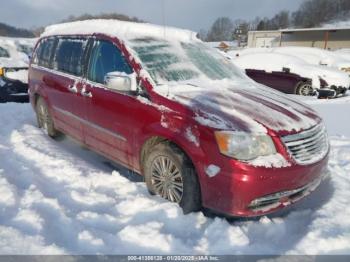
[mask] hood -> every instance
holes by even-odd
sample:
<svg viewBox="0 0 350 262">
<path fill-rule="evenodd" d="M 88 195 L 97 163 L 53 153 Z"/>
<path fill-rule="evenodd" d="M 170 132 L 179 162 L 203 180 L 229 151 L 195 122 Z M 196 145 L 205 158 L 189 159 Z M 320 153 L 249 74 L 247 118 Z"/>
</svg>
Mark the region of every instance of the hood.
<svg viewBox="0 0 350 262">
<path fill-rule="evenodd" d="M 255 133 L 266 133 L 270 130 L 281 136 L 302 131 L 310 128 L 316 125 L 322 121 L 315 111 L 298 101 L 279 92 L 258 84 L 249 82 L 244 85 L 235 86 L 231 86 L 227 88 L 202 88 L 188 85 L 179 87 L 169 87 L 169 91 L 168 96 L 184 105 L 188 106 L 195 113 L 195 118 L 199 123 L 216 129 L 240 131 Z"/>
</svg>

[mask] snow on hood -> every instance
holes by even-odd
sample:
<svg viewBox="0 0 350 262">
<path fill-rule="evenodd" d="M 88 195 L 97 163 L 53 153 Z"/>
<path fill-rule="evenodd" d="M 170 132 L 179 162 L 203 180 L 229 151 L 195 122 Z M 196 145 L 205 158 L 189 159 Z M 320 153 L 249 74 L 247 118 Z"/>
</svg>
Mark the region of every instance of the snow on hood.
<svg viewBox="0 0 350 262">
<path fill-rule="evenodd" d="M 321 122 L 321 120 L 317 113 L 305 105 L 281 93 L 250 81 L 242 81 L 236 82 L 228 80 L 216 81 L 194 85 L 172 85 L 156 87 L 156 92 L 175 100 L 187 106 L 193 110 L 196 115 L 195 119 L 201 124 L 217 129 L 224 130 L 230 130 L 254 133 L 267 133 L 267 128 L 274 131 L 279 134 L 294 132 L 296 133 L 314 126 Z"/>
<path fill-rule="evenodd" d="M 294 56 L 280 53 L 265 52 L 261 49 L 255 49 L 250 53 L 245 51 L 242 56 L 236 57 L 232 57 L 232 60 L 235 65 L 243 69 L 251 69 L 264 70 L 268 72 L 277 71 L 281 72 L 283 68 L 289 68 L 291 72 L 300 75 L 300 76 L 312 79 L 312 83 L 315 88 L 320 88 L 320 82 L 319 77 L 323 78 L 330 86 L 334 85 L 337 86 L 350 87 L 350 78 L 346 73 L 334 68 L 324 66 L 320 66 L 309 64 Z"/>
<path fill-rule="evenodd" d="M 135 39 L 133 38 L 151 37 L 159 39 L 166 39 L 168 40 L 173 39 L 179 41 L 185 42 L 197 40 L 196 33 L 188 30 L 186 30 L 145 23 L 128 22 L 111 19 L 97 19 L 95 20 L 91 20 L 72 22 L 48 26 L 41 36 L 43 37 L 55 35 L 87 34 L 100 33 L 116 37 L 122 40 Z"/>
</svg>

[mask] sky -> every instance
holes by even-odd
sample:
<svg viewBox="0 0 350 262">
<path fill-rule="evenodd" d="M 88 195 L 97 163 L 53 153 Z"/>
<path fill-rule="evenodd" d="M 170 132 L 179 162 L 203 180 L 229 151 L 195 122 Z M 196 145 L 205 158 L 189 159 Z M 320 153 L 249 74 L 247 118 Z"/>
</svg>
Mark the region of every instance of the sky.
<svg viewBox="0 0 350 262">
<path fill-rule="evenodd" d="M 198 31 L 201 29 L 209 29 L 215 19 L 222 16 L 226 16 L 232 19 L 253 19 L 257 16 L 264 17 L 270 17 L 282 10 L 295 11 L 304 0 L 10 0 L 0 0 L 0 21 L 15 26 L 29 29 L 37 27 L 44 26 L 60 21 L 71 15 L 79 15 L 84 13 L 97 14 L 104 12 L 115 12 L 137 17 L 148 22 L 159 24 L 164 24 Z"/>
</svg>

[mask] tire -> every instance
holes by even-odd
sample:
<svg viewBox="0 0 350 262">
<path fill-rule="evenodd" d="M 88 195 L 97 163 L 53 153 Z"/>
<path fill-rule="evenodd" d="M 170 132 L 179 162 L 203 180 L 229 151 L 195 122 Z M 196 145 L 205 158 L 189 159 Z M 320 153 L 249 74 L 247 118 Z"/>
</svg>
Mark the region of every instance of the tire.
<svg viewBox="0 0 350 262">
<path fill-rule="evenodd" d="M 168 142 L 164 142 L 154 146 L 144 161 L 143 167 L 146 184 L 148 189 L 151 194 L 159 195 L 169 201 L 178 203 L 183 210 L 184 214 L 199 211 L 201 208 L 201 196 L 199 182 L 194 168 L 191 162 L 185 154 L 176 146 Z"/>
<path fill-rule="evenodd" d="M 310 96 L 314 94 L 314 90 L 311 84 L 309 83 L 303 82 L 301 82 L 297 84 L 296 90 L 295 94 L 297 95 L 306 96 Z"/>
<path fill-rule="evenodd" d="M 39 97 L 36 104 L 36 112 L 38 128 L 44 129 L 48 136 L 55 138 L 59 136 L 59 132 L 55 129 L 53 121 L 48 108 L 47 104 L 43 98 Z"/>
</svg>

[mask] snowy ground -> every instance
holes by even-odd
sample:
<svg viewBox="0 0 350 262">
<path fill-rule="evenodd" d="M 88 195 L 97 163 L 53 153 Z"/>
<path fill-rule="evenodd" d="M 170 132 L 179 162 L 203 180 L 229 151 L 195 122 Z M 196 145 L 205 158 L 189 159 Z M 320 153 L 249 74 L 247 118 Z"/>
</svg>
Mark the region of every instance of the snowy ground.
<svg viewBox="0 0 350 262">
<path fill-rule="evenodd" d="M 47 137 L 36 127 L 34 115 L 29 105 L 17 104 L 0 104 L 0 254 L 154 254 L 350 254 L 350 209 L 349 205 L 350 193 L 350 125 L 349 120 L 350 96 L 332 101 L 309 99 L 303 99 L 323 115 L 328 126 L 331 137 L 332 149 L 330 164 L 332 175 L 331 179 L 323 183 L 317 191 L 306 199 L 284 212 L 260 219 L 242 220 L 228 220 L 221 218 L 209 218 L 200 213 L 186 215 L 175 205 L 149 195 L 144 184 L 134 175 L 66 138 L 61 141 L 55 141 Z"/>
</svg>

